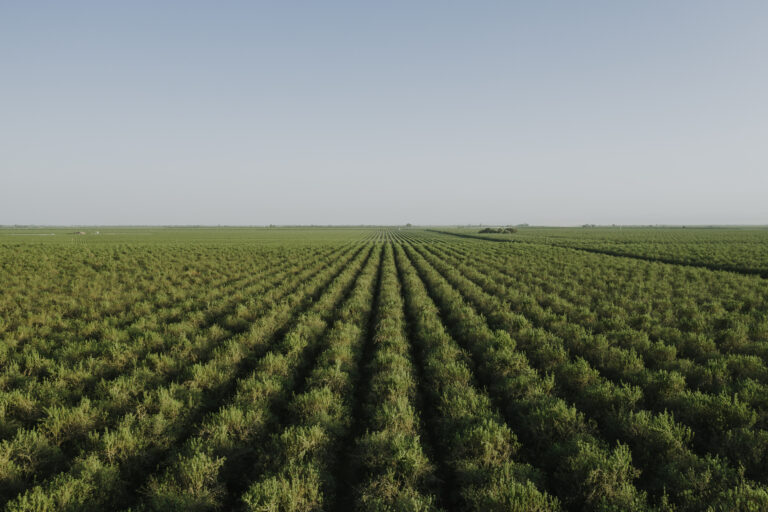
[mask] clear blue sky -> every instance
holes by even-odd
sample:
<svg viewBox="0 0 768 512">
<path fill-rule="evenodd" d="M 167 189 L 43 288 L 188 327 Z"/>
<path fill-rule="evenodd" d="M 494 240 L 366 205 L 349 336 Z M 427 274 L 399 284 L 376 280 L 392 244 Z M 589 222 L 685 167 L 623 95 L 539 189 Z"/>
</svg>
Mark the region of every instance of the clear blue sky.
<svg viewBox="0 0 768 512">
<path fill-rule="evenodd" d="M 564 225 L 590 223 L 768 223 L 768 3 L 764 1 L 479 1 L 293 2 L 5 1 L 0 2 L 0 224 L 192 224 L 527 223 Z"/>
</svg>

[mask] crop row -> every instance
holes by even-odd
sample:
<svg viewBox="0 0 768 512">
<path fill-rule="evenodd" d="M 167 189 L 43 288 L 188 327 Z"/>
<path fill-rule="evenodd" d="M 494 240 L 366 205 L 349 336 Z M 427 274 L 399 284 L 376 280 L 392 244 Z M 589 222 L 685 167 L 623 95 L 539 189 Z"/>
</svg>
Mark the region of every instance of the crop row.
<svg viewBox="0 0 768 512">
<path fill-rule="evenodd" d="M 639 390 L 623 383 L 616 384 L 604 378 L 583 359 L 570 355 L 564 339 L 546 330 L 532 326 L 524 315 L 513 313 L 515 306 L 503 302 L 462 275 L 451 266 L 432 255 L 423 260 L 438 269 L 472 306 L 485 315 L 491 325 L 501 328 L 515 339 L 519 348 L 530 360 L 535 367 L 552 375 L 554 391 L 595 421 L 600 437 L 626 442 L 644 472 L 639 484 L 661 502 L 676 501 L 679 507 L 697 509 L 716 497 L 728 499 L 737 492 L 754 498 L 755 485 L 742 481 L 737 470 L 728 466 L 724 461 L 711 457 L 699 458 L 690 449 L 690 430 L 680 426 L 669 413 L 653 414 L 637 406 Z M 425 256 L 414 252 L 413 257 L 419 260 Z"/>
<path fill-rule="evenodd" d="M 89 287 L 59 275 L 49 293 L 60 297 L 66 288 L 80 296 L 48 315 L 40 313 L 53 299 L 22 297 L 32 311 L 24 313 L 5 297 L 0 304 L 10 315 L 1 328 L 0 422 L 0 501 L 5 510 L 376 510 L 574 511 L 579 510 L 768 510 L 768 367 L 760 314 L 767 296 L 751 277 L 583 252 L 536 243 L 503 244 L 415 230 L 377 230 L 358 240 L 265 248 L 175 247 L 68 248 L 48 261 L 34 261 L 21 245 L 18 254 L 0 256 L 0 268 L 16 257 L 21 268 L 48 271 L 61 255 L 80 255 L 71 267 L 78 276 L 110 276 Z M 112 287 L 115 295 L 89 308 L 87 299 Z M 33 296 L 47 293 L 44 280 L 35 280 Z M 132 284 L 123 274 L 130 267 L 141 276 Z M 8 278 L 19 296 L 21 280 Z M 146 277 L 159 269 L 159 284 Z M 108 303 L 123 300 L 123 310 Z"/>
<path fill-rule="evenodd" d="M 744 464 L 749 475 L 761 481 L 767 476 L 764 461 L 767 435 L 763 429 L 766 410 L 765 403 L 766 391 L 763 378 L 766 370 L 762 360 L 753 356 L 727 356 L 716 359 L 716 351 L 710 351 L 710 367 L 730 368 L 735 375 L 727 374 L 720 375 L 718 392 L 710 393 L 690 388 L 686 383 L 701 381 L 697 377 L 703 373 L 702 366 L 686 359 L 676 357 L 674 348 L 658 343 L 614 343 L 615 337 L 594 335 L 574 321 L 562 307 L 556 312 L 530 301 L 530 297 L 541 297 L 542 293 L 527 289 L 525 284 L 518 279 L 511 281 L 505 274 L 484 266 L 485 274 L 456 262 L 456 267 L 476 283 L 502 297 L 507 307 L 520 312 L 534 323 L 564 340 L 567 349 L 586 360 L 604 375 L 616 383 L 636 386 L 638 407 L 659 412 L 670 411 L 695 434 L 693 446 L 701 453 L 713 452 L 729 459 L 736 465 Z M 636 333 L 625 330 L 630 339 L 637 339 Z M 651 368 L 646 368 L 644 361 L 651 361 Z M 660 359 L 666 364 L 652 364 Z M 474 261 L 482 261 L 482 256 Z"/>
<path fill-rule="evenodd" d="M 56 351 L 45 355 L 27 345 L 22 353 L 12 353 L 3 375 L 5 384 L 0 392 L 0 415 L 4 420 L 0 438 L 9 438 L 20 428 L 42 421 L 51 407 L 67 407 L 83 400 L 107 400 L 113 410 L 129 408 L 130 396 L 147 386 L 154 387 L 179 374 L 189 363 L 204 359 L 218 341 L 245 329 L 257 312 L 257 298 L 289 276 L 307 270 L 301 260 L 289 262 L 272 263 L 237 284 L 213 291 L 181 310 L 177 308 L 177 322 L 154 318 L 136 322 L 124 330 L 111 329 L 96 339 L 78 341 L 78 337 L 62 343 Z M 30 370 L 30 358 L 44 363 L 49 370 L 42 375 Z M 324 259 L 329 254 L 317 254 L 309 257 Z M 70 360 L 78 363 L 67 364 Z"/>
<path fill-rule="evenodd" d="M 109 480 L 115 485 L 125 481 L 127 475 L 137 475 L 150 468 L 191 432 L 194 426 L 204 414 L 230 393 L 236 378 L 263 353 L 286 326 L 354 255 L 360 256 L 361 247 L 355 250 L 348 249 L 327 267 L 324 261 L 318 266 L 306 266 L 302 272 L 259 297 L 264 307 L 255 309 L 253 323 L 244 331 L 225 340 L 218 340 L 208 360 L 190 364 L 184 376 L 159 387 L 138 394 L 139 402 L 133 410 L 116 418 L 110 427 L 94 431 L 76 410 L 69 411 L 64 431 L 71 434 L 76 458 L 62 461 L 61 442 L 44 431 L 33 430 L 2 444 L 6 462 L 2 481 L 4 493 L 18 492 L 31 477 L 39 478 L 46 474 L 51 475 L 48 481 L 21 495 L 9 505 L 10 509 L 34 508 L 38 503 L 52 503 L 59 507 L 85 508 L 85 504 L 118 497 L 110 491 Z"/>
</svg>

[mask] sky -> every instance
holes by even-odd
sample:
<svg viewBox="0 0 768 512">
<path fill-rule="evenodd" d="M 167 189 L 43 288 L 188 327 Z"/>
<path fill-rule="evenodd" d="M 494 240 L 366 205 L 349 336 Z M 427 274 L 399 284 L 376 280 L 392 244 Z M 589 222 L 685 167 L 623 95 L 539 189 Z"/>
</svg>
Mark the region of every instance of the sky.
<svg viewBox="0 0 768 512">
<path fill-rule="evenodd" d="M 768 2 L 690 0 L 606 1 L 246 1 L 1 1 L 0 6 L 0 224 L 102 225 L 169 224 L 243 225 L 296 224 L 768 224 Z"/>
</svg>

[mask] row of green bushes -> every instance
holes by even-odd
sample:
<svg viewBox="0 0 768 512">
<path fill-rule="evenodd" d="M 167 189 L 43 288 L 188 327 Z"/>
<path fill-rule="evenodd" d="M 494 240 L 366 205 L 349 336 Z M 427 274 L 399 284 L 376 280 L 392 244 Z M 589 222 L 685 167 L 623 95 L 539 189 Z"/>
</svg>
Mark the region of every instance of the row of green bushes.
<svg viewBox="0 0 768 512">
<path fill-rule="evenodd" d="M 349 290 L 358 285 L 357 277 L 373 250 L 367 246 L 337 275 L 305 312 L 301 313 L 296 322 L 257 362 L 249 376 L 238 380 L 232 399 L 203 422 L 195 435 L 189 438 L 163 475 L 152 477 L 147 488 L 147 504 L 151 510 L 184 510 L 204 508 L 218 508 L 224 505 L 221 500 L 227 487 L 239 481 L 248 481 L 255 470 L 251 466 L 271 453 L 260 448 L 268 445 L 268 434 L 276 429 L 282 421 L 276 412 L 289 401 L 291 392 L 298 386 L 305 369 L 311 365 L 316 348 L 324 338 L 329 324 Z"/>
<path fill-rule="evenodd" d="M 635 487 L 634 482 L 640 472 L 632 466 L 629 450 L 625 445 L 610 446 L 597 436 L 593 426 L 576 409 L 554 394 L 554 381 L 533 369 L 507 333 L 490 329 L 482 316 L 466 303 L 459 292 L 418 253 L 411 246 L 405 246 L 406 251 L 426 285 L 456 339 L 473 358 L 478 376 L 494 398 L 509 424 L 521 439 L 524 456 L 546 474 L 546 489 L 556 495 L 567 509 L 614 510 L 634 510 L 645 507 L 645 495 Z"/>
<path fill-rule="evenodd" d="M 485 291 L 451 266 L 433 255 L 429 259 L 493 325 L 502 328 L 516 339 L 519 347 L 536 367 L 553 375 L 557 393 L 576 404 L 578 408 L 596 420 L 602 435 L 609 439 L 618 439 L 631 447 L 636 460 L 643 472 L 643 486 L 661 503 L 673 502 L 682 510 L 700 510 L 719 499 L 722 507 L 732 506 L 741 500 L 747 500 L 757 507 L 765 505 L 768 495 L 742 479 L 738 471 L 721 460 L 697 457 L 689 448 L 690 434 L 667 414 L 655 415 L 637 406 L 641 396 L 639 388 L 613 383 L 603 377 L 583 359 L 575 359 L 570 355 L 563 339 L 544 330 L 531 326 L 525 317 L 512 312 L 514 308 Z"/>
<path fill-rule="evenodd" d="M 643 361 L 658 358 L 659 346 L 636 344 L 629 348 L 611 343 L 605 335 L 594 335 L 573 321 L 562 308 L 556 313 L 530 302 L 529 298 L 541 296 L 526 289 L 523 283 L 489 267 L 478 257 L 477 262 L 484 269 L 485 274 L 457 262 L 457 268 L 474 281 L 503 299 L 514 311 L 518 311 L 533 322 L 559 337 L 568 351 L 582 357 L 612 381 L 636 386 L 637 401 L 636 408 L 646 409 L 660 413 L 670 410 L 685 427 L 692 429 L 695 441 L 692 446 L 701 454 L 714 453 L 729 459 L 735 466 L 744 465 L 749 476 L 763 482 L 767 476 L 765 462 L 768 436 L 759 420 L 758 411 L 766 412 L 765 406 L 768 390 L 759 380 L 764 377 L 764 366 L 761 360 L 752 356 L 745 361 L 745 355 L 723 355 L 716 351 L 710 352 L 711 360 L 724 359 L 723 364 L 742 369 L 733 377 L 723 376 L 728 388 L 712 394 L 691 389 L 685 383 L 692 374 L 698 374 L 704 366 L 676 358 L 674 352 L 666 351 L 665 368 L 657 369 L 647 368 Z M 740 399 L 738 391 L 746 395 L 749 400 Z"/>
<path fill-rule="evenodd" d="M 368 377 L 362 420 L 365 431 L 355 441 L 353 462 L 358 482 L 354 491 L 355 508 L 364 511 L 408 510 L 428 511 L 436 509 L 435 497 L 437 481 L 433 462 L 429 459 L 422 442 L 422 423 L 416 409 L 417 385 L 406 334 L 402 295 L 394 263 L 392 245 L 387 243 L 383 257 L 372 354 L 363 371 Z"/>
<path fill-rule="evenodd" d="M 130 373 L 118 377 L 110 381 L 102 380 L 97 388 L 97 395 L 91 399 L 85 398 L 77 406 L 56 405 L 45 408 L 47 415 L 32 426 L 15 430 L 13 436 L 0 443 L 0 458 L 7 461 L 0 479 L 0 496 L 9 497 L 21 491 L 32 481 L 32 477 L 43 478 L 65 468 L 80 451 L 88 436 L 106 428 L 113 428 L 126 418 L 129 418 L 160 390 L 164 390 L 174 382 L 187 382 L 194 378 L 194 371 L 216 354 L 216 349 L 226 341 L 232 342 L 225 331 L 213 326 L 208 332 L 173 346 L 171 350 L 156 357 L 148 356 L 148 367 L 139 367 Z M 319 270 L 306 267 L 303 262 L 294 262 L 287 269 L 292 271 L 282 277 L 294 276 L 280 286 L 260 295 L 260 300 L 266 305 L 292 294 L 302 279 Z M 252 311 L 254 321 L 260 315 L 260 311 Z M 329 264 L 332 259 L 325 259 L 320 268 Z M 190 361 L 196 361 L 196 365 L 189 365 Z M 180 372 L 172 371 L 181 366 Z"/>
<path fill-rule="evenodd" d="M 328 334 L 323 349 L 305 383 L 303 392 L 294 395 L 288 404 L 288 425 L 272 435 L 270 441 L 262 445 L 258 451 L 261 469 L 260 474 L 242 496 L 248 510 L 291 510 L 295 511 L 326 510 L 337 504 L 340 484 L 339 479 L 341 456 L 346 450 L 341 443 L 350 436 L 353 421 L 355 386 L 360 377 L 358 370 L 374 301 L 375 285 L 383 249 L 377 248 L 365 268 L 353 293 L 337 312 L 337 320 Z"/>
<path fill-rule="evenodd" d="M 145 386 L 156 387 L 177 376 L 188 364 L 190 357 L 199 360 L 205 358 L 212 345 L 207 340 L 217 341 L 238 331 L 253 317 L 257 297 L 289 277 L 288 271 L 295 274 L 306 270 L 301 258 L 287 260 L 280 255 L 273 255 L 246 276 L 192 281 L 180 287 L 175 295 L 178 302 L 172 306 L 163 305 L 164 299 L 154 296 L 144 298 L 136 308 L 130 297 L 120 297 L 130 312 L 117 326 L 113 317 L 106 317 L 99 322 L 91 321 L 79 329 L 74 319 L 58 326 L 56 333 L 8 343 L 10 336 L 19 336 L 19 331 L 6 334 L 3 357 L 2 388 L 0 392 L 0 439 L 9 439 L 21 427 L 29 428 L 45 418 L 47 408 L 75 406 L 85 397 L 94 401 L 108 399 L 107 403 L 113 410 L 128 407 L 127 398 L 120 390 L 113 396 L 113 382 L 130 382 L 125 391 L 135 393 Z M 325 259 L 329 253 L 310 253 L 296 256 Z M 132 377 L 140 373 L 138 381 Z"/>
<path fill-rule="evenodd" d="M 354 258 L 361 258 L 362 246 L 355 250 L 349 249 L 330 265 L 320 262 L 320 269 L 313 267 L 262 297 L 270 306 L 268 311 L 258 315 L 249 329 L 219 344 L 208 361 L 190 365 L 187 380 L 143 393 L 140 405 L 132 412 L 118 419 L 114 426 L 100 431 L 90 431 L 79 456 L 66 462 L 69 469 L 12 500 L 7 507 L 13 510 L 29 510 L 41 503 L 53 504 L 53 508 L 66 508 L 102 510 L 110 504 L 121 503 L 135 492 L 136 479 L 142 480 L 179 440 L 189 435 L 204 413 L 218 406 L 227 395 L 243 364 L 257 355 L 267 353 L 273 338 L 318 293 Z M 33 460 L 37 464 L 26 473 L 32 476 L 44 476 L 49 466 L 44 458 L 15 455 L 16 461 Z M 21 480 L 28 485 L 30 478 Z M 31 445 L 28 449 L 40 449 Z M 113 473 L 121 478 L 112 478 Z"/>
<path fill-rule="evenodd" d="M 614 258 L 553 248 L 512 248 L 502 251 L 495 247 L 488 247 L 476 255 L 485 259 L 489 257 L 515 280 L 527 283 L 537 291 L 556 291 L 558 297 L 595 311 L 583 311 L 578 322 L 596 332 L 604 332 L 627 326 L 645 331 L 653 339 L 674 344 L 682 354 L 703 367 L 715 352 L 758 356 L 764 360 L 768 359 L 768 291 L 760 279 L 699 269 L 684 269 L 674 266 L 620 258 Z M 551 307 L 557 307 L 559 301 L 551 295 Z M 468 246 L 462 252 L 475 254 Z"/>
<path fill-rule="evenodd" d="M 466 355 L 443 327 L 438 311 L 423 284 L 399 245 L 396 249 L 398 267 L 402 277 L 406 305 L 412 328 L 412 342 L 417 348 L 422 362 L 424 386 L 427 391 L 427 401 L 432 407 L 430 417 L 434 423 L 434 436 L 437 450 L 443 454 L 449 473 L 446 477 L 450 483 L 448 508 L 479 511 L 542 511 L 559 509 L 558 501 L 540 490 L 544 477 L 528 464 L 518 462 L 519 441 L 494 409 L 489 398 L 476 384 Z"/>
<path fill-rule="evenodd" d="M 120 337 L 114 336 L 86 341 L 73 357 L 80 357 L 80 365 L 68 364 L 66 359 L 58 360 L 56 352 L 42 356 L 27 343 L 25 349 L 15 354 L 4 375 L 18 379 L 20 384 L 0 394 L 0 407 L 3 411 L 3 439 L 11 439 L 21 428 L 46 428 L 45 424 L 54 421 L 51 412 L 72 408 L 85 398 L 94 403 L 107 423 L 110 417 L 126 413 L 135 408 L 144 390 L 162 386 L 171 380 L 180 378 L 189 367 L 189 360 L 204 361 L 221 341 L 235 334 L 256 317 L 257 300 L 251 300 L 249 311 L 239 307 L 236 301 L 243 296 L 238 292 L 232 302 L 221 300 L 219 305 L 187 311 L 185 317 L 178 322 L 157 326 L 156 330 L 142 323 L 145 330 L 133 337 L 130 330 L 139 328 L 133 326 Z M 304 266 L 294 262 L 279 268 L 269 267 L 254 276 L 256 280 L 243 291 L 253 297 L 258 297 L 285 280 L 306 270 Z M 45 379 L 25 376 L 30 366 L 28 355 L 31 351 L 53 369 Z M 78 344 L 75 338 L 63 345 L 62 351 Z M 84 357 L 83 351 L 90 348 L 95 352 Z M 100 428 L 102 423 L 94 423 L 91 428 Z M 220 324 L 229 325 L 229 329 L 222 328 Z"/>
</svg>

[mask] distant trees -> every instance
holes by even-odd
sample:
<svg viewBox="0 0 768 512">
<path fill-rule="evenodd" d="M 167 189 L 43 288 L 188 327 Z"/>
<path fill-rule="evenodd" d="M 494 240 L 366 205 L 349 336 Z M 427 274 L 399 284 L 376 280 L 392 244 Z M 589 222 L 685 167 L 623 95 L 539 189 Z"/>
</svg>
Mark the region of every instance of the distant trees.
<svg viewBox="0 0 768 512">
<path fill-rule="evenodd" d="M 499 227 L 500 228 L 485 228 L 479 231 L 479 233 L 484 234 L 512 234 L 517 232 L 517 229 L 512 227 L 507 227 L 503 228 Z"/>
</svg>

